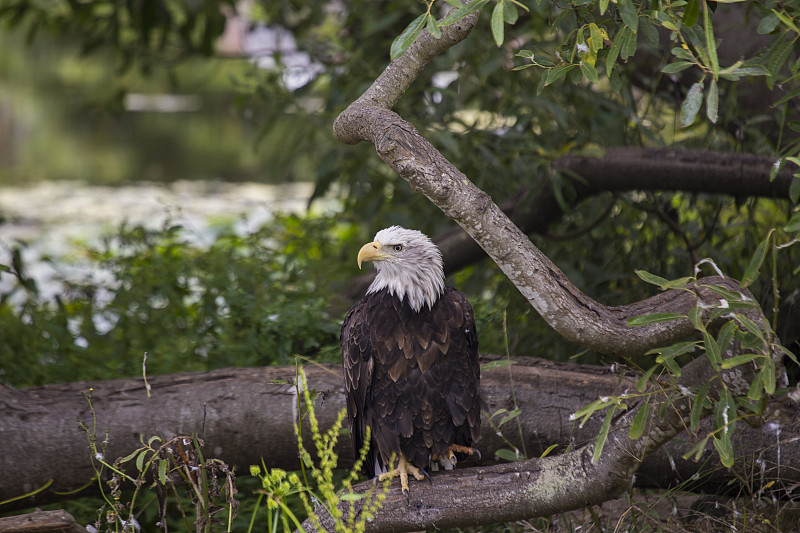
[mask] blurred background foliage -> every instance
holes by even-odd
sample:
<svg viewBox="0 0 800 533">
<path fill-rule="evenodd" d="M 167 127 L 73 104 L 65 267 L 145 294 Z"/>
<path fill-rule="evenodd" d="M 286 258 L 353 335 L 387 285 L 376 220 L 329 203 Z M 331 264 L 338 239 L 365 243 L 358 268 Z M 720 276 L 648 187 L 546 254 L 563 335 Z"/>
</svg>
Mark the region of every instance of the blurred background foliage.
<svg viewBox="0 0 800 533">
<path fill-rule="evenodd" d="M 293 355 L 336 360 L 338 324 L 349 304 L 338 296 L 353 274 L 352 254 L 380 228 L 399 223 L 435 235 L 452 227 L 452 223 L 376 158 L 371 145 L 344 146 L 334 140 L 329 128 L 336 115 L 363 91 L 388 62 L 391 42 L 420 11 L 421 3 L 356 0 L 345 2 L 154 2 L 2 0 L 0 11 L 1 70 L 0 184 L 16 184 L 55 179 L 114 184 L 181 179 L 316 183 L 310 206 L 319 198 L 337 198 L 342 209 L 333 216 L 279 217 L 253 234 L 222 233 L 210 246 L 199 246 L 172 224 L 159 229 L 129 226 L 81 252 L 107 274 L 105 284 L 72 282 L 55 302 L 40 299 L 19 254 L 4 276 L 16 275 L 16 286 L 0 298 L 0 350 L 24 356 L 4 359 L 0 379 L 15 387 L 68 380 L 138 375 L 144 351 L 152 373 L 242 365 L 286 364 Z M 561 191 L 563 217 L 533 239 L 577 286 L 599 301 L 621 305 L 653 294 L 633 273 L 638 268 L 671 278 L 693 274 L 692 256 L 711 257 L 727 275 L 741 276 L 754 248 L 770 228 L 784 225 L 792 207 L 789 201 L 686 193 L 634 192 L 599 195 L 574 204 L 570 177 L 551 169 L 551 161 L 564 154 L 598 153 L 606 146 L 670 146 L 783 156 L 796 147 L 792 101 L 756 109 L 737 105 L 746 83 L 720 80 L 719 121 L 698 120 L 684 128 L 677 117 L 688 86 L 699 78 L 695 69 L 666 77 L 659 69 L 670 60 L 669 35 L 642 31 L 634 58 L 616 64 L 614 79 L 588 85 L 577 70 L 558 82 L 541 87 L 547 69 L 510 70 L 524 62 L 514 55 L 523 48 L 554 59 L 576 49 L 577 24 L 594 20 L 612 35 L 624 25 L 615 3 L 599 18 L 596 2 L 532 2 L 505 31 L 505 45 L 494 46 L 489 23 L 482 18 L 471 37 L 438 58 L 400 101 L 396 108 L 471 179 L 499 202 L 512 197 L 521 203 L 549 186 Z M 483 351 L 527 355 L 597 362 L 602 360 L 552 333 L 492 262 L 484 260 L 455 274 L 451 282 L 468 293 L 477 311 Z M 783 295 L 798 288 L 796 246 L 782 251 L 778 283 Z M 735 6 L 734 18 L 754 26 L 770 16 L 772 5 L 750 2 Z M 777 68 L 782 91 L 793 91 L 797 84 L 796 46 Z M 636 3 L 642 22 L 661 8 L 680 14 L 689 4 Z M 763 62 L 770 60 L 770 41 L 786 37 L 780 19 L 759 41 Z M 766 278 L 752 288 L 770 310 L 771 280 Z M 162 109 L 165 94 L 178 109 Z"/>
</svg>

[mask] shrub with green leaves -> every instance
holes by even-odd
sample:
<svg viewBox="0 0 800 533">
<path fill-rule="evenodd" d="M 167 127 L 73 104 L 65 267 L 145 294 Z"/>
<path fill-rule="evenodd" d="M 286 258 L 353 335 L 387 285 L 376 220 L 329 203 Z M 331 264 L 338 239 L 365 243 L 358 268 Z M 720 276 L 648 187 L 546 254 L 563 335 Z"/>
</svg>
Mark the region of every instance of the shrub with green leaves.
<svg viewBox="0 0 800 533">
<path fill-rule="evenodd" d="M 45 301 L 35 282 L 27 276 L 19 253 L 3 275 L 16 275 L 17 283 L 0 297 L 0 353 L 17 355 L 6 359 L 1 370 L 0 380 L 19 387 L 54 382 L 141 375 L 142 356 L 147 352 L 147 371 L 152 374 L 204 370 L 228 366 L 248 366 L 290 363 L 295 354 L 316 358 L 335 357 L 341 317 L 330 314 L 330 286 L 339 270 L 330 266 L 340 258 L 341 238 L 350 231 L 323 218 L 280 217 L 254 232 L 240 235 L 227 227 L 206 247 L 182 227 L 168 223 L 157 231 L 140 226 L 122 227 L 117 235 L 108 236 L 100 248 L 84 250 L 102 274 L 91 280 L 65 282 L 65 290 L 52 301 Z M 19 303 L 19 292 L 24 293 L 23 303 Z"/>
</svg>

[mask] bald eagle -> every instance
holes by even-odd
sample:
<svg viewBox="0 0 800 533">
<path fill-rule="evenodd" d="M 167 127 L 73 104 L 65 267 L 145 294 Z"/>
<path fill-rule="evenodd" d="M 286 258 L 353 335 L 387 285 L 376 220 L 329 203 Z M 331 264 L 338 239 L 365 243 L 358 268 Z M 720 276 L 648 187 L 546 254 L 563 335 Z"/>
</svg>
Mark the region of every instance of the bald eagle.
<svg viewBox="0 0 800 533">
<path fill-rule="evenodd" d="M 374 261 L 377 273 L 365 296 L 349 311 L 342 325 L 341 342 L 348 417 L 356 458 L 364 444 L 367 427 L 371 429 L 371 440 L 363 471 L 369 478 L 379 475 L 379 479 L 400 477 L 402 490 L 408 497 L 408 475 L 420 480 L 428 476 L 427 469 L 452 469 L 458 458 L 478 452 L 471 445 L 479 438 L 481 401 L 479 382 L 478 340 L 472 308 L 464 294 L 445 285 L 441 252 L 429 238 L 418 231 L 393 226 L 377 232 L 373 241 L 363 246 L 358 253 L 357 262 Z M 397 467 L 387 472 L 390 463 Z"/>
</svg>

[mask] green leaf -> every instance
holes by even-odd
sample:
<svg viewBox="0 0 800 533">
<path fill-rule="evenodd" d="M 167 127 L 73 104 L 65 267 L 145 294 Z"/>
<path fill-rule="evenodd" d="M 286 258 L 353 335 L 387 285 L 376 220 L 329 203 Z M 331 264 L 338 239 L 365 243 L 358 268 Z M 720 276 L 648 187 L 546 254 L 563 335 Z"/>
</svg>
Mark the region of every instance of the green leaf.
<svg viewBox="0 0 800 533">
<path fill-rule="evenodd" d="M 506 2 L 504 9 L 504 19 L 507 24 L 513 25 L 517 22 L 518 18 L 518 10 L 516 6 L 513 2 Z"/>
<path fill-rule="evenodd" d="M 703 12 L 704 18 L 704 26 L 706 46 L 710 61 L 710 67 L 714 76 L 714 80 L 718 79 L 720 70 L 716 46 L 712 24 L 710 18 L 710 10 L 707 0 L 704 3 L 704 8 Z"/>
<path fill-rule="evenodd" d="M 599 0 L 599 5 L 600 15 L 603 15 L 608 7 L 609 3 L 609 0 Z"/>
<path fill-rule="evenodd" d="M 144 461 L 146 457 L 147 451 L 148 450 L 142 450 L 136 460 L 136 467 L 137 471 L 141 472 L 143 469 Z"/>
<path fill-rule="evenodd" d="M 767 356 L 765 358 L 763 370 L 764 375 L 763 379 L 765 392 L 771 395 L 775 393 L 776 385 L 776 381 L 775 370 L 776 372 L 775 364 L 771 357 Z"/>
<path fill-rule="evenodd" d="M 763 347 L 767 342 L 763 329 L 751 319 L 743 315 L 737 315 L 737 319 L 740 321 L 741 325 L 745 327 L 748 331 L 757 337 L 759 345 L 759 347 Z"/>
<path fill-rule="evenodd" d="M 547 70 L 547 74 L 545 76 L 545 81 L 544 85 L 546 86 L 551 84 L 563 77 L 571 70 L 576 66 L 572 64 L 566 64 L 564 65 L 560 65 Z"/>
<path fill-rule="evenodd" d="M 624 39 L 625 32 L 630 31 L 627 27 L 623 27 L 622 30 L 617 32 L 608 53 L 606 60 L 606 71 L 609 76 L 611 74 L 615 66 L 621 50 Z"/>
<path fill-rule="evenodd" d="M 167 474 L 168 460 L 160 460 L 158 468 L 158 478 L 162 485 L 167 485 L 167 477 L 166 472 Z"/>
<path fill-rule="evenodd" d="M 596 69 L 590 64 L 586 61 L 580 61 L 580 68 L 582 73 L 589 81 L 593 83 L 597 83 L 599 79 Z"/>
<path fill-rule="evenodd" d="M 729 320 L 720 330 L 719 334 L 717 338 L 717 344 L 719 348 L 721 355 L 725 353 L 733 337 L 735 331 L 737 327 L 735 322 L 733 320 Z M 724 369 L 724 363 L 723 366 Z"/>
<path fill-rule="evenodd" d="M 132 452 L 128 455 L 119 460 L 120 463 L 126 463 L 131 460 L 133 459 L 133 457 L 140 453 L 142 451 L 141 448 L 138 448 Z"/>
<path fill-rule="evenodd" d="M 762 35 L 770 33 L 776 29 L 780 21 L 780 20 L 775 13 L 770 13 L 760 21 L 757 28 L 757 32 Z"/>
<path fill-rule="evenodd" d="M 686 60 L 693 62 L 695 61 L 695 57 L 691 53 L 690 51 L 681 47 L 673 47 L 671 52 L 677 59 L 681 59 Z"/>
<path fill-rule="evenodd" d="M 769 76 L 769 71 L 763 65 L 755 64 L 742 64 L 738 66 L 734 65 L 720 71 L 720 75 L 734 81 L 738 80 L 740 77 L 751 76 Z"/>
<path fill-rule="evenodd" d="M 671 22 L 672 21 L 666 20 L 662 20 L 661 23 L 663 27 L 671 31 L 675 31 L 675 32 L 679 31 L 676 25 Z"/>
<path fill-rule="evenodd" d="M 507 422 L 517 417 L 521 414 L 521 409 L 514 409 L 506 414 L 500 421 L 497 426 L 500 427 L 506 423 Z"/>
<path fill-rule="evenodd" d="M 642 326 L 686 318 L 686 315 L 678 313 L 654 313 L 652 314 L 642 315 L 632 318 L 627 321 L 627 326 Z"/>
<path fill-rule="evenodd" d="M 692 456 L 695 462 L 699 461 L 702 456 L 705 449 L 708 441 L 711 436 L 712 435 L 708 435 L 693 446 L 690 450 L 685 453 L 682 457 L 685 460 Z"/>
<path fill-rule="evenodd" d="M 666 65 L 662 70 L 663 73 L 675 73 L 680 72 L 694 66 L 694 62 L 684 61 L 679 61 Z"/>
<path fill-rule="evenodd" d="M 704 332 L 703 337 L 705 350 L 708 357 L 715 369 L 722 361 L 720 354 L 719 346 L 716 341 L 708 332 Z"/>
<path fill-rule="evenodd" d="M 603 409 L 614 403 L 607 399 L 598 399 L 581 408 L 570 416 L 570 420 L 576 420 L 580 418 L 582 419 L 578 426 L 583 427 L 588 420 L 596 411 Z"/>
<path fill-rule="evenodd" d="M 596 441 L 594 451 L 591 462 L 596 463 L 599 459 L 607 439 L 612 419 L 616 409 L 616 405 L 610 408 L 606 414 Z"/>
<path fill-rule="evenodd" d="M 726 387 L 720 391 L 720 396 L 715 409 L 715 421 L 714 430 L 721 430 L 717 434 L 721 433 L 729 435 L 735 433 L 737 411 L 736 404 L 732 395 L 728 389 Z"/>
<path fill-rule="evenodd" d="M 710 382 L 706 382 L 698 391 L 693 399 L 690 420 L 690 427 L 691 431 L 696 432 L 699 427 L 699 423 L 705 407 L 707 393 L 710 386 Z"/>
<path fill-rule="evenodd" d="M 732 444 L 727 434 L 720 438 L 714 436 L 713 441 L 715 447 L 719 455 L 721 463 L 727 468 L 731 468 L 734 463 L 734 456 Z"/>
<path fill-rule="evenodd" d="M 636 31 L 626 26 L 625 38 L 623 42 L 621 51 L 620 56 L 623 60 L 626 60 L 634 55 L 636 51 L 638 42 L 637 37 Z"/>
<path fill-rule="evenodd" d="M 800 211 L 796 211 L 798 212 L 793 213 L 791 217 L 787 223 L 784 227 L 784 231 L 791 232 L 800 231 Z M 795 178 L 793 181 L 796 183 L 800 183 L 800 179 Z M 798 200 L 792 200 L 795 202 Z"/>
<path fill-rule="evenodd" d="M 735 356 L 724 360 L 720 366 L 724 369 L 729 369 L 741 365 L 759 358 L 764 357 L 763 355 L 759 354 L 749 353 Z"/>
<path fill-rule="evenodd" d="M 682 19 L 683 24 L 688 27 L 691 27 L 695 25 L 699 17 L 700 8 L 700 4 L 699 0 L 689 0 L 688 4 L 686 5 Z"/>
<path fill-rule="evenodd" d="M 682 341 L 666 347 L 661 347 L 652 349 L 645 353 L 646 355 L 659 354 L 664 358 L 671 357 L 676 357 L 692 351 L 697 348 L 697 341 Z"/>
<path fill-rule="evenodd" d="M 553 450 L 558 447 L 558 444 L 552 444 L 540 455 L 540 459 L 545 457 Z"/>
<path fill-rule="evenodd" d="M 669 281 L 665 278 L 655 275 L 643 270 L 635 270 L 635 274 L 641 279 L 646 282 L 652 284 L 662 287 Z"/>
<path fill-rule="evenodd" d="M 600 50 L 604 47 L 604 42 L 601 31 L 595 23 L 591 23 L 589 26 L 590 32 L 590 48 L 592 52 L 596 54 Z"/>
<path fill-rule="evenodd" d="M 706 116 L 712 123 L 716 123 L 718 118 L 718 108 L 719 100 L 718 87 L 716 79 L 712 79 L 708 91 L 706 101 Z"/>
<path fill-rule="evenodd" d="M 659 365 L 654 365 L 648 369 L 637 381 L 636 390 L 640 393 L 644 391 L 650 379 L 657 368 L 659 368 Z"/>
<path fill-rule="evenodd" d="M 766 257 L 770 240 L 774 229 L 771 229 L 765 239 L 760 242 L 750 260 L 740 283 L 740 288 L 745 288 L 752 284 L 758 276 L 762 265 Z"/>
<path fill-rule="evenodd" d="M 618 2 L 623 22 L 633 33 L 637 33 L 639 18 L 635 6 L 631 0 L 619 0 Z"/>
<path fill-rule="evenodd" d="M 757 401 L 761 399 L 762 395 L 763 386 L 764 378 L 764 374 L 763 370 L 757 374 L 751 383 L 747 396 L 749 400 Z"/>
<path fill-rule="evenodd" d="M 781 105 L 800 96 L 800 87 L 799 87 L 789 92 L 783 96 L 773 104 L 773 108 Z M 758 65 L 761 66 L 767 75 L 769 75 L 769 73 L 764 66 Z M 771 177 L 771 181 L 775 178 Z"/>
<path fill-rule="evenodd" d="M 689 310 L 688 316 L 689 320 L 698 331 L 705 331 L 705 327 L 702 321 L 703 319 L 703 311 L 698 305 Z"/>
<path fill-rule="evenodd" d="M 649 398 L 641 407 L 640 407 L 635 416 L 629 431 L 629 438 L 633 440 L 638 440 L 643 434 L 648 419 L 650 407 Z"/>
<path fill-rule="evenodd" d="M 789 195 L 790 199 L 793 203 L 797 203 L 800 199 L 800 175 L 795 174 L 793 179 L 790 185 L 789 191 Z M 795 231 L 798 227 L 790 224 L 789 223 L 789 227 L 796 228 L 790 231 Z M 796 214 L 792 218 L 794 221 Z"/>
<path fill-rule="evenodd" d="M 661 361 L 662 365 L 673 375 L 677 377 L 681 377 L 681 371 L 680 367 L 677 363 L 674 358 L 666 358 Z"/>
<path fill-rule="evenodd" d="M 643 16 L 640 20 L 640 26 L 639 31 L 643 36 L 646 43 L 654 48 L 659 48 L 659 43 L 660 39 L 658 26 L 654 23 L 652 19 Z"/>
<path fill-rule="evenodd" d="M 514 451 L 506 449 L 500 449 L 495 452 L 495 454 L 498 458 L 512 462 L 521 460 L 526 458 L 518 451 Z"/>
<path fill-rule="evenodd" d="M 491 30 L 495 42 L 498 47 L 502 45 L 504 40 L 504 2 L 501 0 L 495 6 L 492 13 L 491 22 Z"/>
<path fill-rule="evenodd" d="M 740 292 L 735 291 L 731 291 L 723 287 L 718 285 L 712 284 L 707 285 L 703 284 L 702 286 L 707 289 L 716 294 L 728 302 L 740 302 L 744 301 L 744 295 Z"/>
<path fill-rule="evenodd" d="M 703 94 L 703 87 L 701 83 L 697 82 L 691 86 L 681 107 L 681 123 L 683 127 L 687 127 L 693 123 L 698 112 L 702 104 Z"/>
<path fill-rule="evenodd" d="M 490 0 L 474 0 L 466 5 L 462 5 L 448 14 L 439 24 L 441 26 L 445 26 L 450 25 L 481 9 Z"/>
<path fill-rule="evenodd" d="M 795 22 L 794 18 L 781 11 L 779 11 L 772 9 L 773 14 L 774 14 L 779 18 L 782 23 L 790 29 L 796 34 L 800 34 L 800 28 Z"/>
<path fill-rule="evenodd" d="M 413 20 L 397 38 L 392 43 L 390 51 L 390 58 L 393 60 L 398 58 L 403 55 L 421 32 L 426 25 L 426 18 L 428 14 L 424 13 Z"/>
<path fill-rule="evenodd" d="M 768 56 L 766 67 L 769 72 L 769 76 L 767 80 L 768 88 L 772 90 L 776 81 L 778 73 L 788 58 L 791 52 L 794 47 L 795 41 L 794 39 L 786 40 L 784 37 L 784 42 L 775 47 Z"/>
<path fill-rule="evenodd" d="M 437 24 L 435 17 L 429 14 L 427 18 L 426 24 L 426 28 L 431 35 L 436 39 L 441 39 L 441 30 Z"/>
</svg>

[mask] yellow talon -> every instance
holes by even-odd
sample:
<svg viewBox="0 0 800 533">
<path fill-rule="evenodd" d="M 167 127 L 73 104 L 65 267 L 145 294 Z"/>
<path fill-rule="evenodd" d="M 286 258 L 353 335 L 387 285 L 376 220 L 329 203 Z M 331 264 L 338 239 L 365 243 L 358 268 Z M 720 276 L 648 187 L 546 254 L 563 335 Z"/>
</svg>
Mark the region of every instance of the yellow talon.
<svg viewBox="0 0 800 533">
<path fill-rule="evenodd" d="M 482 457 L 478 449 L 456 444 L 453 444 L 448 447 L 447 454 L 449 460 L 452 465 L 455 466 L 457 462 L 457 458 L 455 456 L 455 452 L 464 453 L 470 455 L 477 455 L 479 460 Z"/>
<path fill-rule="evenodd" d="M 378 478 L 379 481 L 384 481 L 396 477 L 400 477 L 401 487 L 402 493 L 408 497 L 409 493 L 408 478 L 409 473 L 413 475 L 416 480 L 421 481 L 427 478 L 425 473 L 410 463 L 402 456 L 400 456 L 398 467 L 388 472 L 381 474 Z"/>
</svg>

